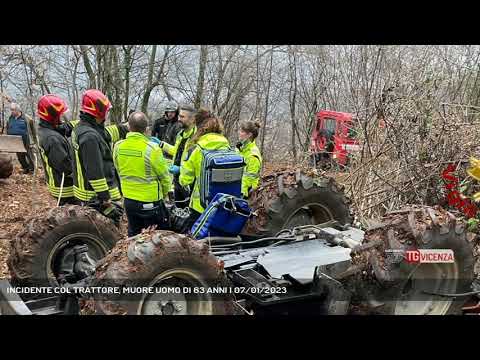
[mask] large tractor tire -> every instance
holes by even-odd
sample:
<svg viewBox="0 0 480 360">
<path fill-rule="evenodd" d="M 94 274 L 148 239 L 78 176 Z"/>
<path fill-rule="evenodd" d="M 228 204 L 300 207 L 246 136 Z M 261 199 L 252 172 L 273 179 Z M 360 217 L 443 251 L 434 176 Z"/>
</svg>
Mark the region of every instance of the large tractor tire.
<svg viewBox="0 0 480 360">
<path fill-rule="evenodd" d="M 13 162 L 11 158 L 8 155 L 0 154 L 0 179 L 5 179 L 9 177 L 13 174 L 14 167 L 13 166 Z"/>
<path fill-rule="evenodd" d="M 312 178 L 298 170 L 296 171 L 285 171 L 262 178 L 261 186 L 252 194 L 249 202 L 255 214 L 249 221 L 245 228 L 245 234 L 268 236 L 273 236 L 283 229 L 297 226 L 323 223 L 331 220 L 335 220 L 342 224 L 352 223 L 353 219 L 350 209 L 348 200 L 343 192 L 343 188 L 340 188 L 332 178 Z"/>
<path fill-rule="evenodd" d="M 99 294 L 95 296 L 94 306 L 96 314 L 119 315 L 230 315 L 236 314 L 233 295 L 228 292 L 221 294 L 211 294 L 216 289 L 229 289 L 231 285 L 223 270 L 223 263 L 210 253 L 208 244 L 191 239 L 187 236 L 169 231 L 145 232 L 135 237 L 120 241 L 108 256 L 98 263 L 92 287 L 100 286 L 104 288 L 119 289 L 117 294 Z"/>
<path fill-rule="evenodd" d="M 363 273 L 373 278 L 373 282 L 380 285 L 373 297 L 378 306 L 373 313 L 392 315 L 437 315 L 460 314 L 468 297 L 449 297 L 431 294 L 461 294 L 471 292 L 471 286 L 474 276 L 474 256 L 473 247 L 463 224 L 457 222 L 455 217 L 440 207 L 415 206 L 401 211 L 396 211 L 386 215 L 381 223 L 365 233 L 365 243 L 379 242 L 380 246 L 367 251 L 356 258 L 357 262 L 362 260 L 368 262 L 368 271 Z M 406 250 L 417 249 L 453 249 L 454 263 L 426 263 L 408 262 L 404 256 Z M 363 283 L 367 283 L 369 279 L 363 279 Z"/>
<path fill-rule="evenodd" d="M 73 205 L 53 208 L 46 213 L 37 216 L 29 220 L 24 228 L 11 243 L 8 263 L 13 285 L 25 287 L 36 286 L 57 286 L 58 269 L 62 255 L 65 250 L 76 245 L 88 245 L 88 255 L 95 261 L 100 260 L 112 248 L 121 236 L 119 231 L 112 221 L 91 208 Z"/>
</svg>

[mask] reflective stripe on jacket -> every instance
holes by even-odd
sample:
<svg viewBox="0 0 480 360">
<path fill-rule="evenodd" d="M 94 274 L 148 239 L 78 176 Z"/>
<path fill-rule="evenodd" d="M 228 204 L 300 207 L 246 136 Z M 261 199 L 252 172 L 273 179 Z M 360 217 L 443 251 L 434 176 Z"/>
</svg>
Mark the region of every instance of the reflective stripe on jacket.
<svg viewBox="0 0 480 360">
<path fill-rule="evenodd" d="M 39 146 L 45 170 L 45 177 L 48 189 L 52 196 L 58 198 L 61 193 L 61 198 L 73 197 L 72 159 L 71 156 L 70 146 L 66 138 L 55 128 L 47 122 L 40 120 L 38 127 Z M 63 177 L 63 190 L 62 187 L 62 175 Z"/>
<path fill-rule="evenodd" d="M 113 144 L 124 137 L 128 131 L 123 125 L 114 125 L 106 127 L 101 124 L 97 124 L 94 118 L 87 114 L 81 113 L 79 124 L 73 128 L 72 135 L 73 163 L 74 197 L 82 201 L 88 201 L 96 197 L 100 200 L 104 201 L 109 199 L 116 200 L 121 199 L 121 195 L 113 161 L 112 148 Z"/>
<path fill-rule="evenodd" d="M 163 155 L 162 150 L 159 145 L 149 141 L 149 138 L 142 134 L 137 132 L 132 132 L 127 134 L 126 139 L 117 143 L 114 147 L 113 157 L 115 166 L 120 178 L 122 192 L 124 197 L 133 200 L 144 202 L 152 202 L 161 200 L 165 198 L 169 190 L 171 185 L 167 162 Z"/>
<path fill-rule="evenodd" d="M 255 141 L 250 141 L 245 144 L 238 150 L 240 154 L 245 158 L 246 165 L 242 180 L 242 194 L 246 197 L 248 197 L 249 190 L 258 188 L 260 179 L 260 175 L 262 164 L 262 159 L 260 151 L 256 145 Z"/>
</svg>

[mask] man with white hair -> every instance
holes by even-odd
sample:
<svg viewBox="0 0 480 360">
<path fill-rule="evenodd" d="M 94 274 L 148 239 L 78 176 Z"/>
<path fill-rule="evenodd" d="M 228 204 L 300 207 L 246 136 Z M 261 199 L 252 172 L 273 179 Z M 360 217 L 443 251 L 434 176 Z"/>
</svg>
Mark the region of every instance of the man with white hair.
<svg viewBox="0 0 480 360">
<path fill-rule="evenodd" d="M 30 145 L 28 129 L 27 121 L 24 116 L 18 104 L 14 103 L 11 103 L 10 108 L 11 114 L 8 120 L 7 127 L 7 134 L 21 136 L 25 147 L 27 151 L 26 153 L 17 153 L 17 157 L 22 167 L 24 174 L 33 173 L 34 169 L 34 163 Z"/>
</svg>

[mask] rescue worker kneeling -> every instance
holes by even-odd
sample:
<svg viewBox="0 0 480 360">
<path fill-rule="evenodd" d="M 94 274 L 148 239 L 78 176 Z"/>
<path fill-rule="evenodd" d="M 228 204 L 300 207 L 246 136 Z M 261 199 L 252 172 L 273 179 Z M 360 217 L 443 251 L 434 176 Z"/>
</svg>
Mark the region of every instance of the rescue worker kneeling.
<svg viewBox="0 0 480 360">
<path fill-rule="evenodd" d="M 130 115 L 128 120 L 130 132 L 126 135 L 126 139 L 119 142 L 115 145 L 113 153 L 115 167 L 120 178 L 121 187 L 124 198 L 124 205 L 128 221 L 128 236 L 136 235 L 149 226 L 156 225 L 158 229 L 169 229 L 169 216 L 163 200 L 167 195 L 171 185 L 167 162 L 162 153 L 162 149 L 145 135 L 148 123 L 146 115 L 141 112 L 135 112 Z"/>
</svg>

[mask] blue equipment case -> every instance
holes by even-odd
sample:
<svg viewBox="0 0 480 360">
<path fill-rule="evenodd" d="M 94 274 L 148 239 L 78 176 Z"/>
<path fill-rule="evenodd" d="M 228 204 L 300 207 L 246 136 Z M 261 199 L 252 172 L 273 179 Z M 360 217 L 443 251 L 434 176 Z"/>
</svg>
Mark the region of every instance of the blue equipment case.
<svg viewBox="0 0 480 360">
<path fill-rule="evenodd" d="M 251 211 L 247 201 L 228 194 L 217 193 L 201 216 L 194 224 L 191 230 L 192 236 L 196 239 L 201 239 L 210 236 L 221 236 L 232 237 L 236 236 L 241 232 L 251 213 Z"/>
<path fill-rule="evenodd" d="M 200 201 L 202 206 L 206 208 L 215 196 L 219 193 L 232 195 L 236 197 L 241 197 L 241 188 L 243 171 L 245 164 L 243 156 L 231 149 L 223 150 L 206 150 L 202 148 L 203 158 L 199 183 L 200 193 Z"/>
</svg>

